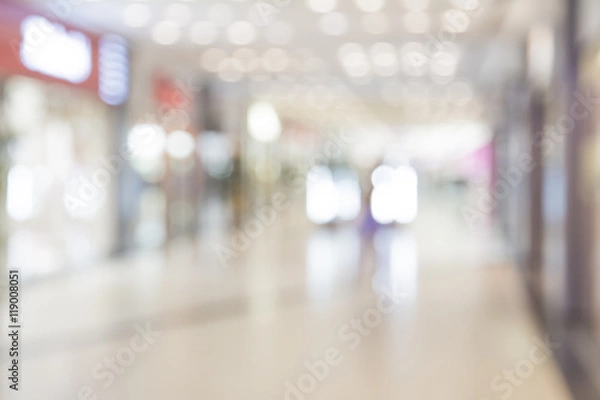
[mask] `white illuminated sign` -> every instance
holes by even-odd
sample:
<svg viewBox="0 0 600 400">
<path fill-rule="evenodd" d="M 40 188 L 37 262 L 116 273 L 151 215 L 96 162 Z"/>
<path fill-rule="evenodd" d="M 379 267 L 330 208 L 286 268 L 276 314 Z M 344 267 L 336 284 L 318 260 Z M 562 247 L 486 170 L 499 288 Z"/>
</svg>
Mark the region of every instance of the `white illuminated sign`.
<svg viewBox="0 0 600 400">
<path fill-rule="evenodd" d="M 86 80 L 90 76 L 92 68 L 92 53 L 90 39 L 82 33 L 74 30 L 68 30 L 61 23 L 54 23 L 41 16 L 29 16 L 22 21 L 21 26 L 22 40 L 20 48 L 20 57 L 24 66 L 29 69 L 55 78 L 62 79 L 74 83 L 80 83 Z"/>
</svg>

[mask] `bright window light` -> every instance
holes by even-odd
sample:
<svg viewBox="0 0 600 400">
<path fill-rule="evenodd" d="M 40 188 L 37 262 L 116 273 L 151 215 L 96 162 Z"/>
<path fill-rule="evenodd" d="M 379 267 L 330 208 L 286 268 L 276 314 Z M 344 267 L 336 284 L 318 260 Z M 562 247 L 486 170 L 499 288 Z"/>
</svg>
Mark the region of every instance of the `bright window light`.
<svg viewBox="0 0 600 400">
<path fill-rule="evenodd" d="M 170 133 L 167 139 L 167 147 L 166 145 L 167 152 L 172 158 L 179 159 L 185 159 L 191 156 L 194 152 L 196 148 L 196 143 L 193 136 L 189 132 L 183 131 L 174 131 Z"/>
<path fill-rule="evenodd" d="M 15 166 L 9 170 L 7 186 L 7 196 L 6 209 L 7 213 L 13 220 L 20 221 L 24 221 L 29 219 L 33 216 L 34 210 L 34 176 L 31 170 L 25 166 Z"/>
<path fill-rule="evenodd" d="M 361 207 L 361 190 L 357 180 L 348 178 L 345 178 L 336 182 L 337 196 L 338 204 L 337 211 L 337 215 L 341 220 L 348 221 L 355 219 L 359 215 Z"/>
<path fill-rule="evenodd" d="M 374 187 L 371 197 L 371 211 L 375 220 L 382 224 L 388 224 L 394 222 L 405 224 L 412 222 L 416 218 L 418 210 L 418 177 L 416 172 L 411 166 L 401 166 L 395 169 L 388 166 L 380 166 L 372 173 L 372 180 Z"/>
<path fill-rule="evenodd" d="M 375 187 L 371 195 L 371 211 L 374 219 L 381 224 L 389 224 L 395 221 L 395 216 L 397 193 L 394 186 L 390 183 L 384 183 L 386 184 L 381 184 Z"/>
<path fill-rule="evenodd" d="M 334 183 L 331 171 L 327 167 L 319 166 L 314 168 L 307 174 L 306 209 L 307 215 L 311 222 L 318 224 L 325 224 L 334 220 L 337 214 L 338 207 L 336 187 Z"/>
<path fill-rule="evenodd" d="M 248 109 L 248 131 L 251 136 L 258 141 L 267 143 L 272 142 L 278 139 L 281 133 L 281 123 L 273 105 L 267 102 L 256 102 Z"/>
<path fill-rule="evenodd" d="M 166 145 L 166 135 L 164 130 L 161 126 L 154 124 L 138 124 L 133 126 L 128 135 L 127 141 L 129 149 L 133 156 L 140 159 L 154 159 L 162 156 Z"/>
<path fill-rule="evenodd" d="M 416 172 L 411 166 L 400 166 L 395 171 L 395 183 L 397 195 L 399 196 L 398 201 L 395 218 L 396 222 L 404 224 L 410 223 L 416 218 L 418 210 L 418 177 Z"/>
</svg>

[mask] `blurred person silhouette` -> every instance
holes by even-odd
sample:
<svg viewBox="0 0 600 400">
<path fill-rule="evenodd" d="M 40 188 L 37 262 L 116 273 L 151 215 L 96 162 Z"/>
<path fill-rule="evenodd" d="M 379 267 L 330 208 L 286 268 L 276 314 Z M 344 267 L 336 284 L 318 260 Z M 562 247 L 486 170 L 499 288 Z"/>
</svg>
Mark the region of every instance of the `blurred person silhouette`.
<svg viewBox="0 0 600 400">
<path fill-rule="evenodd" d="M 368 273 L 369 269 L 369 265 L 377 266 L 377 255 L 375 247 L 375 238 L 378 231 L 384 226 L 374 218 L 372 210 L 372 197 L 374 189 L 374 186 L 371 181 L 371 176 L 379 164 L 370 169 L 367 181 L 368 189 L 364 191 L 363 205 L 361 213 L 359 231 L 360 232 L 361 244 L 359 266 L 359 274 L 362 275 Z"/>
</svg>

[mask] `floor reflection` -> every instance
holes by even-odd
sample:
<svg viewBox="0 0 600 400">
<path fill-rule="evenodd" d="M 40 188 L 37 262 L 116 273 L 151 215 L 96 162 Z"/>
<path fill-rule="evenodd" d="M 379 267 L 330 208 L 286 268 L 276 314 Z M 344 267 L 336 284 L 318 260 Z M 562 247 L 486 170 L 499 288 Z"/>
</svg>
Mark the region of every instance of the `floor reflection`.
<svg viewBox="0 0 600 400">
<path fill-rule="evenodd" d="M 417 292 L 418 262 L 418 248 L 416 235 L 409 227 L 382 227 L 371 237 L 361 237 L 358 231 L 349 225 L 340 227 L 318 227 L 310 235 L 307 242 L 306 265 L 306 280 L 309 297 L 313 299 L 322 299 L 330 297 L 337 288 L 345 283 L 370 281 L 374 292 L 379 293 L 383 290 L 415 300 Z"/>
<path fill-rule="evenodd" d="M 360 255 L 360 238 L 358 232 L 350 227 L 339 227 L 335 228 L 319 227 L 308 238 L 307 244 L 306 263 L 307 261 L 306 273 L 307 291 L 312 299 L 322 299 L 331 296 L 335 288 L 342 284 L 356 279 L 358 270 L 358 262 Z"/>
<path fill-rule="evenodd" d="M 375 247 L 377 258 L 377 269 L 372 281 L 374 290 L 383 287 L 391 289 L 394 294 L 401 295 L 408 300 L 414 300 L 417 293 L 418 261 L 418 254 L 417 241 L 414 233 L 408 228 L 388 228 L 379 231 L 375 236 Z"/>
</svg>

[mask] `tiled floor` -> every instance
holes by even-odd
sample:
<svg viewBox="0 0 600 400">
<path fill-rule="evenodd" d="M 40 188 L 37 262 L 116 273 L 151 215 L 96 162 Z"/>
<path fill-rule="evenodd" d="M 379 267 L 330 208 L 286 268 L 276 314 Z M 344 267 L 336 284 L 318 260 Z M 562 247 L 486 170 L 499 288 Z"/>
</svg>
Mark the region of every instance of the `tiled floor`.
<svg viewBox="0 0 600 400">
<path fill-rule="evenodd" d="M 411 229 L 381 232 L 376 240 L 378 267 L 373 261 L 375 250 L 362 257 L 360 239 L 352 228 L 314 230 L 295 215 L 283 215 L 226 268 L 217 262 L 213 245 L 227 239 L 203 238 L 195 242 L 179 241 L 166 250 L 142 253 L 90 269 L 23 286 L 24 320 L 22 391 L 13 398 L 39 400 L 104 399 L 261 399 L 460 400 L 530 399 L 561 400 L 570 398 L 551 354 L 553 350 L 539 345 L 545 336 L 532 322 L 516 272 L 504 260 L 486 232 L 468 232 L 450 210 L 438 207 L 423 211 L 417 224 Z M 161 334 L 144 341 L 137 331 L 149 324 Z M 107 363 L 116 356 L 112 371 Z"/>
</svg>

